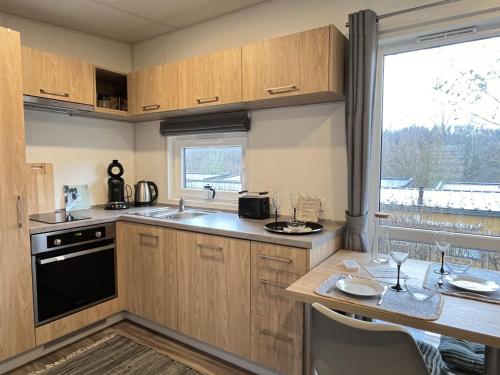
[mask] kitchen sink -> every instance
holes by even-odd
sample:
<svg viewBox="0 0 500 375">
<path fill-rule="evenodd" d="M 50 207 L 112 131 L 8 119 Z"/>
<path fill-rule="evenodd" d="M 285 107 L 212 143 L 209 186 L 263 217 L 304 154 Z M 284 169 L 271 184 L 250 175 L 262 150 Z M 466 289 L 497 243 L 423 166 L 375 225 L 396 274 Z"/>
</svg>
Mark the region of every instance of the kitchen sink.
<svg viewBox="0 0 500 375">
<path fill-rule="evenodd" d="M 136 215 L 153 218 L 169 220 L 187 220 L 196 218 L 204 216 L 210 214 L 215 213 L 214 211 L 185 209 L 185 211 L 180 211 L 170 208 L 156 208 L 158 209 L 153 209 L 141 211 L 134 213 Z"/>
</svg>

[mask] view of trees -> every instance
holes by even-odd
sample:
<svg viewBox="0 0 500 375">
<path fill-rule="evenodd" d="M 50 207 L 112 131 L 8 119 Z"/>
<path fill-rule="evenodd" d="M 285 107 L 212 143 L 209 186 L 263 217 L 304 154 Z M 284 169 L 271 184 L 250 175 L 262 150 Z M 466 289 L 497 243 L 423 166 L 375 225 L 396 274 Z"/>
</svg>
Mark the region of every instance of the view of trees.
<svg viewBox="0 0 500 375">
<path fill-rule="evenodd" d="M 396 103 L 384 103 L 384 109 L 390 113 L 389 127 L 384 123 L 382 155 L 382 178 L 413 178 L 412 187 L 434 188 L 440 181 L 458 182 L 500 183 L 500 37 L 486 40 L 443 47 L 397 55 L 392 59 L 402 67 L 412 61 L 417 64 L 419 59 L 445 65 L 439 68 L 433 67 L 426 71 L 422 69 L 422 76 L 413 81 L 404 88 L 403 76 L 407 71 L 396 71 L 392 77 L 395 93 L 391 94 L 404 97 L 406 90 L 420 90 L 421 97 L 413 97 L 417 102 L 411 104 L 420 108 L 421 113 L 413 114 L 411 121 L 401 112 L 391 109 L 388 105 L 400 105 L 396 96 L 389 99 Z M 392 70 L 396 70 L 400 67 L 391 61 Z M 478 55 L 476 60 L 469 55 Z M 413 60 L 408 59 L 413 53 Z"/>
<path fill-rule="evenodd" d="M 434 188 L 440 181 L 468 182 L 481 182 L 485 183 L 500 182 L 500 128 L 491 128 L 475 127 L 471 125 L 459 127 L 454 127 L 443 125 L 437 125 L 432 128 L 415 125 L 397 130 L 385 130 L 383 135 L 382 164 L 382 177 L 413 178 L 412 187 Z"/>
<path fill-rule="evenodd" d="M 241 158 L 242 150 L 240 146 L 225 146 L 223 147 L 206 147 L 186 148 L 184 151 L 184 166 L 186 174 L 203 174 L 226 175 L 239 175 L 241 168 Z"/>
</svg>

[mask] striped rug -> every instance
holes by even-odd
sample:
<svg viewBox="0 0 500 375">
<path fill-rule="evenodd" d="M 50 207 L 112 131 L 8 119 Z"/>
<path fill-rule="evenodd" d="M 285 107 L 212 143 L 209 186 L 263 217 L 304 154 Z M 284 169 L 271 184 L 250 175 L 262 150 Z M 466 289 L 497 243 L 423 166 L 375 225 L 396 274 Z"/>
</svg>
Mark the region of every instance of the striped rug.
<svg viewBox="0 0 500 375">
<path fill-rule="evenodd" d="M 137 343 L 125 337 L 116 334 L 104 338 L 89 346 L 76 351 L 62 359 L 52 364 L 46 366 L 46 368 L 30 375 L 105 375 L 123 374 L 146 375 L 201 375 L 200 373 L 160 353 L 149 347 Z"/>
</svg>

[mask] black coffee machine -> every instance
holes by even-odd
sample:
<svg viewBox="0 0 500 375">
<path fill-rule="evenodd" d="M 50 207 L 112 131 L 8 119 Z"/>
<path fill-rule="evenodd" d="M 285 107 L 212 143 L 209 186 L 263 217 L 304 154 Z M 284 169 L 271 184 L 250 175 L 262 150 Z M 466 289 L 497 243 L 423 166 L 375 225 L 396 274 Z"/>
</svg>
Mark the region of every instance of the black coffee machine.
<svg viewBox="0 0 500 375">
<path fill-rule="evenodd" d="M 117 160 L 113 160 L 108 167 L 107 171 L 109 176 L 108 183 L 108 204 L 106 205 L 106 209 L 113 210 L 124 209 L 129 208 L 129 204 L 125 200 L 125 189 L 126 187 L 125 182 L 121 176 L 123 175 L 124 171 L 123 167 Z"/>
</svg>

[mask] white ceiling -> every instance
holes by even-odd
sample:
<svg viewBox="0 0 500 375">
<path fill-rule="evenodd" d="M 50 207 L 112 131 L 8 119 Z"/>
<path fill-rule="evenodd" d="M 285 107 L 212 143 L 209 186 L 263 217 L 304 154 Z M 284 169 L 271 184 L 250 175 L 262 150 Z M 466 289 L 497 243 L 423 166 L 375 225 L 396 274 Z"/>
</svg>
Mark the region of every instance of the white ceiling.
<svg viewBox="0 0 500 375">
<path fill-rule="evenodd" d="M 131 43 L 139 42 L 143 40 L 206 20 L 242 9 L 269 0 L 63 0 L 0 0 L 0 12 L 11 14 L 30 19 Z"/>
</svg>

